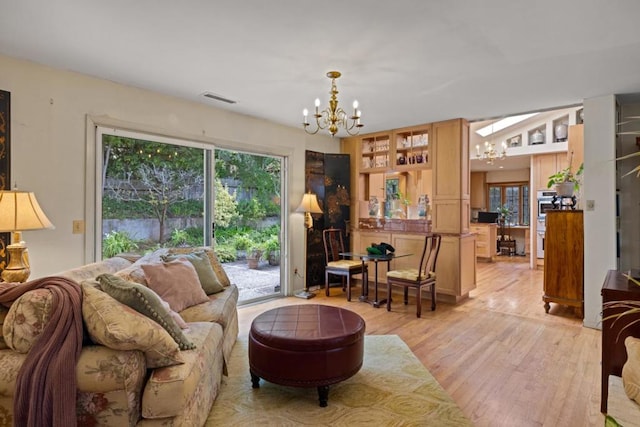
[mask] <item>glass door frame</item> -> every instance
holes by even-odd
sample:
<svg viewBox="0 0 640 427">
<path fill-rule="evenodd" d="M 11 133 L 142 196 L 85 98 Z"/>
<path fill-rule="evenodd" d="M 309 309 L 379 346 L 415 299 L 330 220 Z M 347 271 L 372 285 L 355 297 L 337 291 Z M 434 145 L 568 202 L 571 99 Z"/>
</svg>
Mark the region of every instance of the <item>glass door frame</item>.
<svg viewBox="0 0 640 427">
<path fill-rule="evenodd" d="M 148 135 L 158 142 L 164 140 L 171 141 L 190 142 L 193 146 L 207 150 L 224 149 L 282 157 L 281 184 L 281 258 L 280 270 L 281 295 L 285 296 L 291 294 L 293 282 L 290 272 L 290 248 L 289 229 L 291 213 L 288 190 L 292 184 L 289 169 L 294 153 L 292 148 L 275 145 L 255 145 L 236 141 L 232 142 L 209 137 L 195 138 L 191 135 L 187 136 L 166 132 L 158 133 L 158 128 L 146 126 L 104 116 L 87 115 L 85 131 L 86 148 L 85 157 L 85 214 L 84 255 L 83 264 L 97 261 L 102 250 L 96 246 L 102 241 L 95 237 L 102 231 L 101 220 L 101 198 L 96 196 L 102 193 L 99 185 L 102 179 L 102 138 L 97 129 L 102 128 L 108 130 L 104 133 L 121 132 L 130 132 L 137 135 Z M 205 234 L 205 242 L 211 242 L 211 227 L 214 209 L 213 205 L 215 186 L 211 185 L 211 191 L 206 192 L 209 198 L 205 200 L 205 209 L 209 216 L 207 222 L 210 230 Z M 209 162 L 206 162 L 208 168 L 207 173 L 213 180 L 215 159 L 212 153 Z"/>
</svg>

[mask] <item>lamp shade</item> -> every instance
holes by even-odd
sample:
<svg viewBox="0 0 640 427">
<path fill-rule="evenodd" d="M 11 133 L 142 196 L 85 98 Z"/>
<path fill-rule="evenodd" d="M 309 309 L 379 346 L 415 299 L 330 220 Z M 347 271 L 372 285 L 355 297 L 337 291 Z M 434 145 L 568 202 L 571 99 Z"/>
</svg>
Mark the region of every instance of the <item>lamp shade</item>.
<svg viewBox="0 0 640 427">
<path fill-rule="evenodd" d="M 8 232 L 51 228 L 55 228 L 49 220 L 44 213 L 38 203 L 34 193 L 30 192 L 13 190 L 11 191 L 8 190 L 4 191 L 0 191 L 0 232 Z"/>
<path fill-rule="evenodd" d="M 300 204 L 296 210 L 298 212 L 310 213 L 314 213 L 319 214 L 323 212 L 319 205 L 317 200 L 317 196 L 313 193 L 305 193 L 302 200 Z"/>
</svg>

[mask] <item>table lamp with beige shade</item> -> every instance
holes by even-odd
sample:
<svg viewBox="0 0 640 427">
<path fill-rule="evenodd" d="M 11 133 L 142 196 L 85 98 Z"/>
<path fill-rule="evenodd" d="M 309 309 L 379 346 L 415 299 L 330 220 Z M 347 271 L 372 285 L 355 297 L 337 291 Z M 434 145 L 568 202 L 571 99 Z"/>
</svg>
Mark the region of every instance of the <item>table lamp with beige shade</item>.
<svg viewBox="0 0 640 427">
<path fill-rule="evenodd" d="M 13 190 L 1 190 L 0 195 L 0 232 L 12 232 L 12 243 L 7 246 L 8 258 L 8 264 L 0 275 L 3 281 L 10 282 L 25 282 L 31 273 L 26 244 L 22 239 L 22 231 L 48 228 L 53 229 L 53 225 L 46 216 L 39 205 L 33 192 Z"/>
<path fill-rule="evenodd" d="M 304 194 L 300 205 L 297 207 L 296 212 L 303 212 L 305 215 L 305 220 L 304 222 L 306 230 L 304 242 L 304 256 L 305 264 L 307 261 L 307 234 L 313 227 L 313 219 L 311 214 L 322 214 L 323 212 L 319 205 L 316 194 L 309 192 Z M 295 294 L 296 297 L 307 299 L 313 298 L 315 294 L 309 291 L 306 274 L 306 267 L 304 281 L 305 286 L 304 290 Z"/>
</svg>

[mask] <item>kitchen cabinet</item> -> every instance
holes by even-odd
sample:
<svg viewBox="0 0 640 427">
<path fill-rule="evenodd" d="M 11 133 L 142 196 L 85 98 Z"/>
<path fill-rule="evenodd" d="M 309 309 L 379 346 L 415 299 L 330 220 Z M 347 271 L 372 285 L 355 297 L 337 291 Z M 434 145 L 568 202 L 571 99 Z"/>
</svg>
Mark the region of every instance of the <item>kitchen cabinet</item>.
<svg viewBox="0 0 640 427">
<path fill-rule="evenodd" d="M 567 154 L 564 152 L 560 153 L 555 153 L 536 155 L 533 158 L 533 183 L 532 194 L 539 190 L 546 190 L 549 176 L 567 167 L 568 165 Z"/>
<path fill-rule="evenodd" d="M 492 262 L 496 256 L 497 234 L 497 224 L 489 224 L 475 223 L 470 225 L 470 232 L 476 234 L 476 257 Z"/>
<path fill-rule="evenodd" d="M 486 178 L 486 172 L 470 172 L 470 207 L 473 209 L 477 209 L 486 210 L 486 198 L 485 194 Z"/>
<path fill-rule="evenodd" d="M 583 210 L 553 210 L 546 213 L 546 224 L 544 258 L 544 293 L 543 298 L 545 310 L 548 314 L 550 307 L 550 302 L 575 307 L 577 316 L 583 318 L 583 293 L 584 245 Z"/>
<path fill-rule="evenodd" d="M 568 135 L 568 141 L 567 162 L 571 161 L 572 171 L 575 173 L 584 160 L 584 124 L 579 124 L 577 125 L 569 126 Z M 571 158 L 572 154 L 574 158 Z"/>
</svg>

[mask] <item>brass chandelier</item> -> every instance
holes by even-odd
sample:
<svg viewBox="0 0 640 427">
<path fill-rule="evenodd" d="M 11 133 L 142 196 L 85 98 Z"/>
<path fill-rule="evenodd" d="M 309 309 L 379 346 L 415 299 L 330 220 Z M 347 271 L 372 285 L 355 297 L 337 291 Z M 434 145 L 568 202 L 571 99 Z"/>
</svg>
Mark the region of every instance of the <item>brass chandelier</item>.
<svg viewBox="0 0 640 427">
<path fill-rule="evenodd" d="M 476 155 L 477 159 L 484 160 L 488 165 L 493 165 L 496 159 L 504 160 L 507 155 L 507 144 L 503 141 L 501 145 L 501 150 L 499 153 L 496 149 L 494 142 L 485 141 L 484 148 L 482 152 L 480 150 L 480 146 L 476 144 Z M 491 123 L 491 131 L 490 135 L 493 135 L 494 131 L 493 127 L 495 123 Z"/>
<path fill-rule="evenodd" d="M 308 120 L 309 111 L 305 108 L 303 111 L 304 120 L 303 125 L 304 130 L 309 134 L 315 134 L 322 129 L 327 129 L 333 137 L 342 127 L 350 136 L 357 135 L 363 125 L 360 121 L 361 112 L 358 108 L 358 100 L 353 101 L 353 113 L 350 117 L 342 108 L 338 107 L 338 101 L 337 96 L 338 92 L 335 80 L 341 76 L 341 73 L 337 71 L 329 71 L 327 75 L 331 80 L 331 86 L 329 106 L 320 112 L 320 98 L 315 99 L 315 112 L 313 116 L 315 119 L 315 128 L 312 130 L 309 128 L 310 124 Z"/>
<path fill-rule="evenodd" d="M 483 152 L 480 151 L 480 146 L 476 144 L 476 156 L 478 159 L 485 160 L 488 165 L 493 165 L 495 160 L 497 159 L 504 160 L 507 156 L 506 152 L 507 148 L 506 143 L 503 141 L 501 146 L 502 150 L 499 153 L 496 149 L 494 141 L 490 143 L 485 140 Z"/>
</svg>

